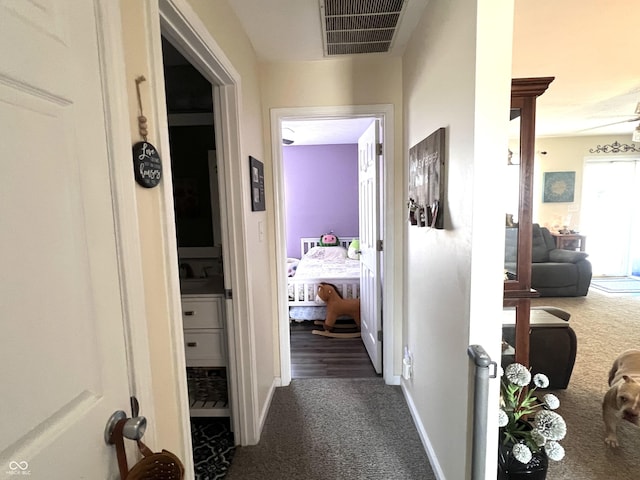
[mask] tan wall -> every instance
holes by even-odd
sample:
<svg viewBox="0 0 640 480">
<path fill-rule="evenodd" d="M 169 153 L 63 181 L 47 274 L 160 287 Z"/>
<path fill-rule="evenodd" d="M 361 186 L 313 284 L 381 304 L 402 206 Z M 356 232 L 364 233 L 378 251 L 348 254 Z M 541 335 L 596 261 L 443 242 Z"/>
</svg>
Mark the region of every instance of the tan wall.
<svg viewBox="0 0 640 480">
<path fill-rule="evenodd" d="M 550 137 L 536 138 L 535 172 L 534 181 L 534 204 L 533 221 L 554 230 L 565 225 L 574 230 L 580 231 L 580 220 L 583 173 L 585 158 L 590 157 L 611 157 L 611 153 L 593 153 L 589 150 L 597 150 L 598 146 L 610 145 L 616 141 L 621 144 L 631 144 L 630 135 L 604 136 Z M 563 172 L 572 171 L 576 172 L 576 179 L 574 201 L 565 203 L 543 203 L 543 196 L 544 172 Z"/>
<path fill-rule="evenodd" d="M 395 151 L 393 161 L 398 167 L 396 172 L 394 189 L 395 197 L 389 204 L 394 210 L 396 223 L 385 227 L 393 229 L 397 243 L 402 239 L 403 211 L 403 182 L 401 163 L 403 154 L 402 143 L 402 98 L 401 59 L 397 57 L 370 56 L 361 58 L 342 58 L 319 61 L 276 63 L 261 64 L 261 84 L 263 103 L 263 120 L 265 127 L 265 158 L 271 164 L 270 112 L 272 108 L 390 104 L 394 105 Z M 395 318 L 400 318 L 402 305 L 402 291 L 396 291 L 396 304 L 393 308 Z M 401 326 L 396 322 L 395 341 L 394 349 L 400 352 Z M 399 267 L 402 263 L 402 251 L 401 244 L 396 247 L 394 263 Z M 401 357 L 397 356 L 394 360 L 394 372 L 400 374 Z M 273 178 L 269 178 L 270 185 Z"/>
</svg>

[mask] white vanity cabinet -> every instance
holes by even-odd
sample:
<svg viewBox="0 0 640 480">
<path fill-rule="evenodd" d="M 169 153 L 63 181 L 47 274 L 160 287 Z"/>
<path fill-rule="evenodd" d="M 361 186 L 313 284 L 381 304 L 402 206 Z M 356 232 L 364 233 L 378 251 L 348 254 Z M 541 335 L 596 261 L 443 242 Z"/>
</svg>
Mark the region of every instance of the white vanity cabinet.
<svg viewBox="0 0 640 480">
<path fill-rule="evenodd" d="M 227 360 L 226 337 L 224 325 L 224 296 L 217 294 L 203 294 L 199 295 L 182 295 L 182 309 L 187 375 L 191 416 L 230 416 L 228 399 L 226 372 Z"/>
</svg>

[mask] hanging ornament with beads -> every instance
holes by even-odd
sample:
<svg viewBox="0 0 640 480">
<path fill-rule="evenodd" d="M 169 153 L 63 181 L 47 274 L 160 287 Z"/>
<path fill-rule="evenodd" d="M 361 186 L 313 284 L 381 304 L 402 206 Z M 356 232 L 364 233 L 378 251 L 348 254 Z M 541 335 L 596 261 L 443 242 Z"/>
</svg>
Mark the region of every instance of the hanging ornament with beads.
<svg viewBox="0 0 640 480">
<path fill-rule="evenodd" d="M 157 150 L 147 139 L 148 132 L 147 119 L 143 113 L 142 101 L 140 91 L 140 83 L 146 80 L 144 76 L 140 76 L 135 79 L 139 111 L 138 120 L 138 126 L 140 135 L 144 141 L 134 144 L 132 149 L 134 166 L 134 172 L 136 180 L 140 185 L 146 188 L 151 188 L 158 185 L 162 176 L 162 164 Z"/>
</svg>

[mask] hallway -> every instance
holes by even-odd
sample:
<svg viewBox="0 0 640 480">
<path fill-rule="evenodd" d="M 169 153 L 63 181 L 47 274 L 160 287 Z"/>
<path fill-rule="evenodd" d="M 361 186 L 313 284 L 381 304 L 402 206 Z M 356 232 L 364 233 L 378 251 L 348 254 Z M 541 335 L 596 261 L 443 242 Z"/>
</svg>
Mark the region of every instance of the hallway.
<svg viewBox="0 0 640 480">
<path fill-rule="evenodd" d="M 355 480 L 431 480 L 435 478 L 400 387 L 385 385 L 381 378 L 316 378 L 312 379 L 294 379 L 289 386 L 277 388 L 266 420 L 261 440 L 257 446 L 237 447 L 227 479 L 330 480 L 336 479 Z"/>
</svg>

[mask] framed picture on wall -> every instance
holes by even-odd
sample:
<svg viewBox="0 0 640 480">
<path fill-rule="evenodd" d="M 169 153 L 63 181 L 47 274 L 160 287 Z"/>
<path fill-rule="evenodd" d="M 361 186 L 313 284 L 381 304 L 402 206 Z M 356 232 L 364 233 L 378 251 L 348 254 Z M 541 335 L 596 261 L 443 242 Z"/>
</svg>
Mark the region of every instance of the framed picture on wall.
<svg viewBox="0 0 640 480">
<path fill-rule="evenodd" d="M 543 202 L 546 203 L 574 202 L 575 182 L 575 171 L 568 171 L 564 172 L 544 172 L 544 179 Z"/>
<path fill-rule="evenodd" d="M 250 155 L 250 179 L 252 203 L 252 211 L 264 211 L 265 209 L 264 175 L 264 170 L 263 163 Z"/>
<path fill-rule="evenodd" d="M 409 157 L 410 161 L 409 170 L 409 207 L 411 224 L 419 226 L 426 226 L 438 229 L 444 229 L 443 212 L 443 207 L 445 199 L 445 186 L 444 182 L 445 166 L 445 128 L 440 128 L 409 149 Z"/>
</svg>

